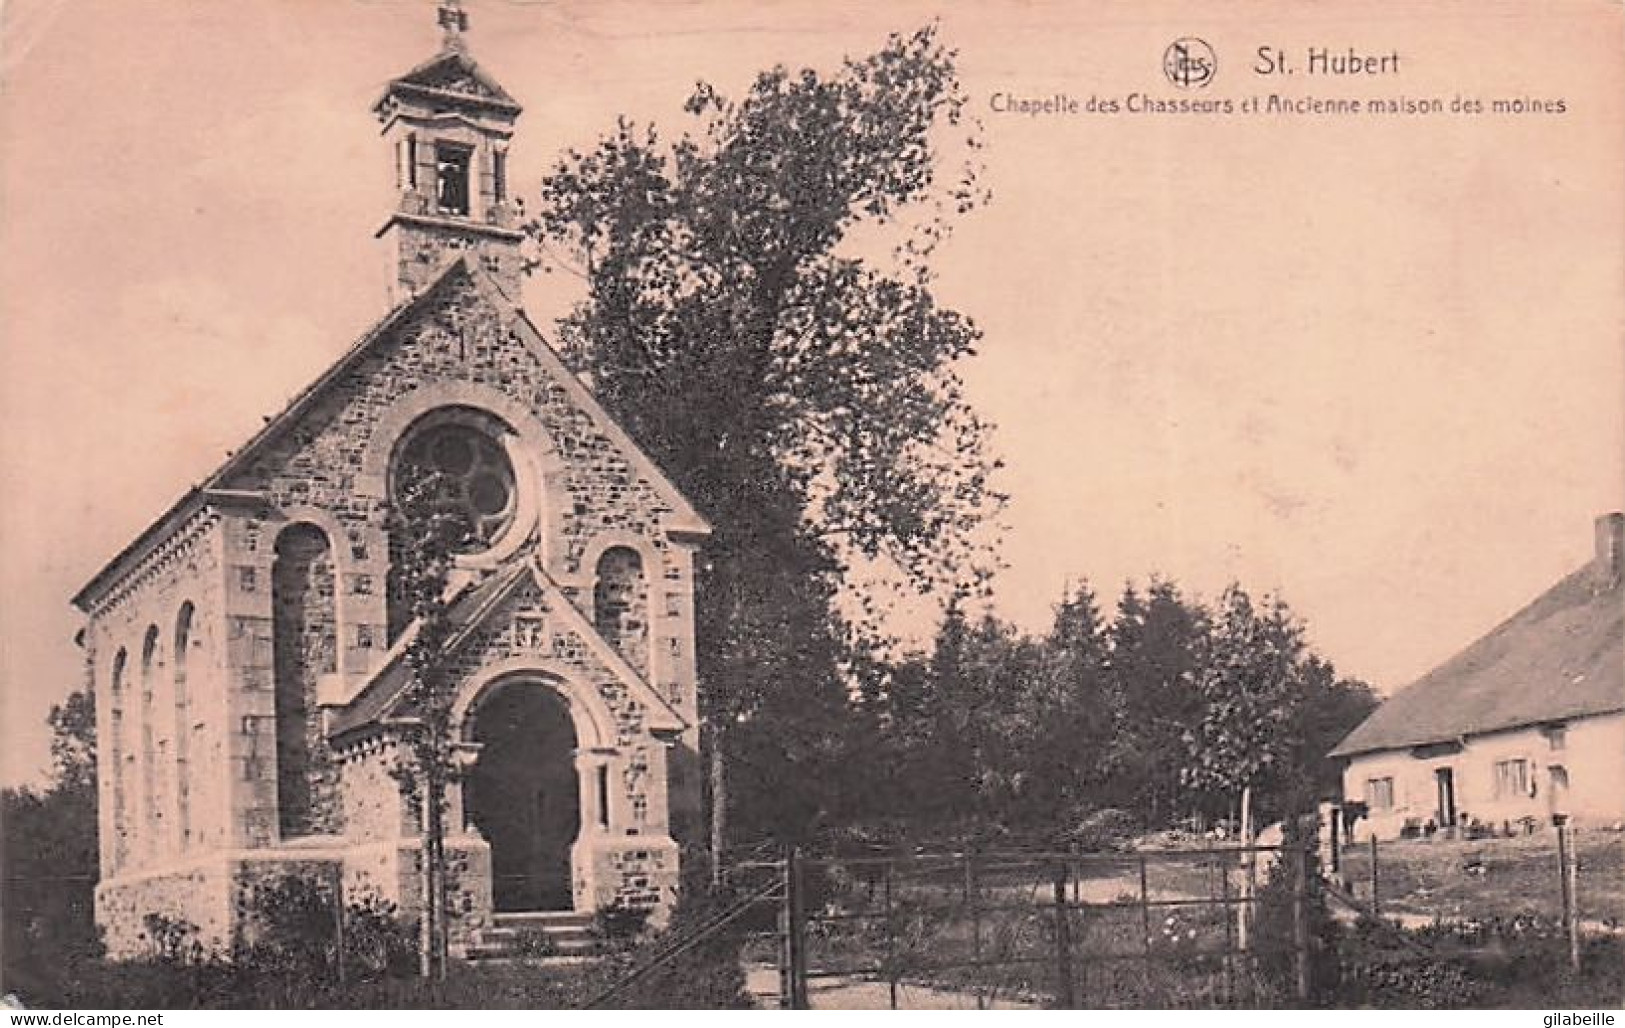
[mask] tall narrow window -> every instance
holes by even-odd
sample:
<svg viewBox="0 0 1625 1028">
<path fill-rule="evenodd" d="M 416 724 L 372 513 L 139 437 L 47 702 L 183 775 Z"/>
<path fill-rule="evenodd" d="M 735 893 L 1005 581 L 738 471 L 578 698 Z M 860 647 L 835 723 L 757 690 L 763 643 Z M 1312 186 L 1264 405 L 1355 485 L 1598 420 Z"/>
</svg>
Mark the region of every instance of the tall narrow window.
<svg viewBox="0 0 1625 1028">
<path fill-rule="evenodd" d="M 648 672 L 646 592 L 641 557 L 634 549 L 616 546 L 606 550 L 598 561 L 594 594 L 595 625 L 603 639 L 618 650 L 634 668 Z"/>
<path fill-rule="evenodd" d="M 141 701 L 141 744 L 140 763 L 142 819 L 137 830 L 137 840 L 143 853 L 149 855 L 156 853 L 163 829 L 163 814 L 158 797 L 158 770 L 157 766 L 155 689 L 154 674 L 160 630 L 155 626 L 150 626 L 145 634 L 141 652 L 140 679 Z"/>
<path fill-rule="evenodd" d="M 452 144 L 442 143 L 435 147 L 437 178 L 437 200 L 439 211 L 446 214 L 465 215 L 470 214 L 470 175 L 472 164 L 472 152 L 469 148 Z"/>
<path fill-rule="evenodd" d="M 405 141 L 405 153 L 406 165 L 405 172 L 407 185 L 412 189 L 416 189 L 418 185 L 418 163 L 417 140 L 415 135 L 409 134 Z"/>
<path fill-rule="evenodd" d="M 315 702 L 318 678 L 336 667 L 334 574 L 331 548 L 325 532 L 313 525 L 299 523 L 284 530 L 277 538 L 273 571 L 273 612 L 278 824 L 283 839 L 315 832 L 313 766 L 322 744 Z"/>
<path fill-rule="evenodd" d="M 492 154 L 493 194 L 494 201 L 499 204 L 506 200 L 507 159 L 507 152 L 502 150 L 495 150 Z"/>
<path fill-rule="evenodd" d="M 132 771 L 127 765 L 134 760 L 126 738 L 127 669 L 128 655 L 125 649 L 119 648 L 112 663 L 110 681 L 110 764 L 112 803 L 111 823 L 113 834 L 111 851 L 114 871 L 122 869 L 128 859 L 128 838 L 127 781 Z"/>
<path fill-rule="evenodd" d="M 190 802 L 191 772 L 189 765 L 191 724 L 187 678 L 187 663 L 194 613 L 193 603 L 187 602 L 181 608 L 177 616 L 172 661 L 173 666 L 174 716 L 175 732 L 174 741 L 176 828 L 178 847 L 182 852 L 191 848 L 192 838 Z"/>
</svg>

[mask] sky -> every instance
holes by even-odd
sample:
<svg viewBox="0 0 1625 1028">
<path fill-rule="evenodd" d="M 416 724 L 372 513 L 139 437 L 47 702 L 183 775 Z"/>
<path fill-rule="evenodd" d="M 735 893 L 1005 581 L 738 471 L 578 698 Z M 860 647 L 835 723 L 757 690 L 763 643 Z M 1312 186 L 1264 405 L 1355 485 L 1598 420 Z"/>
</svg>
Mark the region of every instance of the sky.
<svg viewBox="0 0 1625 1028">
<path fill-rule="evenodd" d="M 981 120 L 991 204 L 962 220 L 939 256 L 939 300 L 974 317 L 986 339 L 963 369 L 971 402 L 994 423 L 1009 505 L 993 609 L 1031 631 L 1043 631 L 1063 590 L 1087 577 L 1109 606 L 1126 582 L 1158 573 L 1207 598 L 1232 581 L 1285 597 L 1338 668 L 1390 692 L 1454 653 L 1591 556 L 1593 516 L 1625 505 L 1625 71 L 1617 3 L 1224 5 L 937 2 L 468 0 L 471 52 L 525 107 L 511 161 L 512 181 L 528 197 L 559 151 L 589 145 L 621 115 L 680 131 L 682 101 L 698 78 L 740 96 L 756 71 L 777 63 L 827 70 L 935 17 L 956 49 L 969 113 Z M 433 0 L 6 0 L 0 11 L 0 600 L 0 782 L 36 780 L 47 760 L 46 711 L 83 679 L 69 597 L 118 550 L 341 353 L 387 306 L 385 259 L 372 237 L 390 207 L 390 161 L 367 109 L 385 84 L 439 47 Z M 1439 99 L 1438 115 L 1089 113 L 1087 100 L 1160 100 Z M 1182 89 L 1163 74 L 1169 45 L 1199 37 L 1218 62 L 1207 86 Z M 1397 57 L 1391 72 L 1311 77 L 1315 49 Z M 528 286 L 526 305 L 544 330 L 576 288 L 556 275 Z M 1562 113 L 1452 113 L 1456 99 L 1562 101 Z M 1289 54 L 1293 75 L 1258 74 L 1260 46 Z M 1009 99 L 1059 97 L 1061 112 L 1014 114 Z"/>
</svg>

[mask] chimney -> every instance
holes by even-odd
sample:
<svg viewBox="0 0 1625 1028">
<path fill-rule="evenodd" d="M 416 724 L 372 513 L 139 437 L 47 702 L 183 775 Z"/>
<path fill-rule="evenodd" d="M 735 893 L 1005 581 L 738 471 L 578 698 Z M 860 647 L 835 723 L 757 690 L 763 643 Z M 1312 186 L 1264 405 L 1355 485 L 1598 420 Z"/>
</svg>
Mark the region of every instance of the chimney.
<svg viewBox="0 0 1625 1028">
<path fill-rule="evenodd" d="M 1595 583 L 1598 591 L 1608 591 L 1619 585 L 1625 570 L 1625 513 L 1615 512 L 1597 517 L 1595 521 L 1595 559 L 1594 563 Z"/>
</svg>

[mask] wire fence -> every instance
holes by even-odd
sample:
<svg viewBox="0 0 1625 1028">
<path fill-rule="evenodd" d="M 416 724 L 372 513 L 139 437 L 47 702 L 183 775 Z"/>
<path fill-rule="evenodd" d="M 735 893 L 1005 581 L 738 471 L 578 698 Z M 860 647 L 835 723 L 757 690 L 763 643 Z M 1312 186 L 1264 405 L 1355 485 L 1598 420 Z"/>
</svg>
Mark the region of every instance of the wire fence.
<svg viewBox="0 0 1625 1028">
<path fill-rule="evenodd" d="M 1364 911 L 1409 925 L 1437 922 L 1466 922 L 1523 918 L 1576 923 L 1582 931 L 1617 931 L 1625 922 L 1625 832 L 1600 827 L 1582 828 L 1562 824 L 1537 831 L 1472 837 L 1426 837 L 1378 841 L 1374 837 L 1342 848 L 1330 862 L 1329 877 Z"/>
<path fill-rule="evenodd" d="M 1226 848 L 1117 854 L 1046 852 L 970 852 L 872 856 L 807 856 L 795 850 L 776 860 L 743 861 L 731 870 L 736 888 L 778 880 L 771 923 L 758 922 L 748 954 L 776 971 L 778 1005 L 865 1008 L 1038 1006 L 1061 1007 L 1143 1006 L 1246 1007 L 1307 996 L 1310 941 L 1306 898 L 1311 884 L 1307 853 L 1270 847 Z"/>
</svg>

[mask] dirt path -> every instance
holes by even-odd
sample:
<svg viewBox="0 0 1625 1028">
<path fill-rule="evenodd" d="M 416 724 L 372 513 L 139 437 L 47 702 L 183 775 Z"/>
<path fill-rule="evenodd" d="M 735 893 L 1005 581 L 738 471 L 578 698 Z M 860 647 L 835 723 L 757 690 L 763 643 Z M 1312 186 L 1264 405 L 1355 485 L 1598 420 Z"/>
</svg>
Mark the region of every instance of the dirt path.
<svg viewBox="0 0 1625 1028">
<path fill-rule="evenodd" d="M 890 1009 L 890 991 L 888 983 L 856 977 L 814 979 L 809 984 L 809 1006 L 816 1010 L 863 1010 Z M 978 1010 L 977 998 L 971 993 L 911 984 L 899 984 L 897 1008 L 915 1010 Z M 778 1007 L 779 976 L 777 968 L 770 965 L 754 964 L 746 966 L 746 989 L 763 1008 Z M 1006 1010 L 1041 1009 L 1038 1004 L 1004 998 L 994 1000 L 985 1008 Z"/>
</svg>

